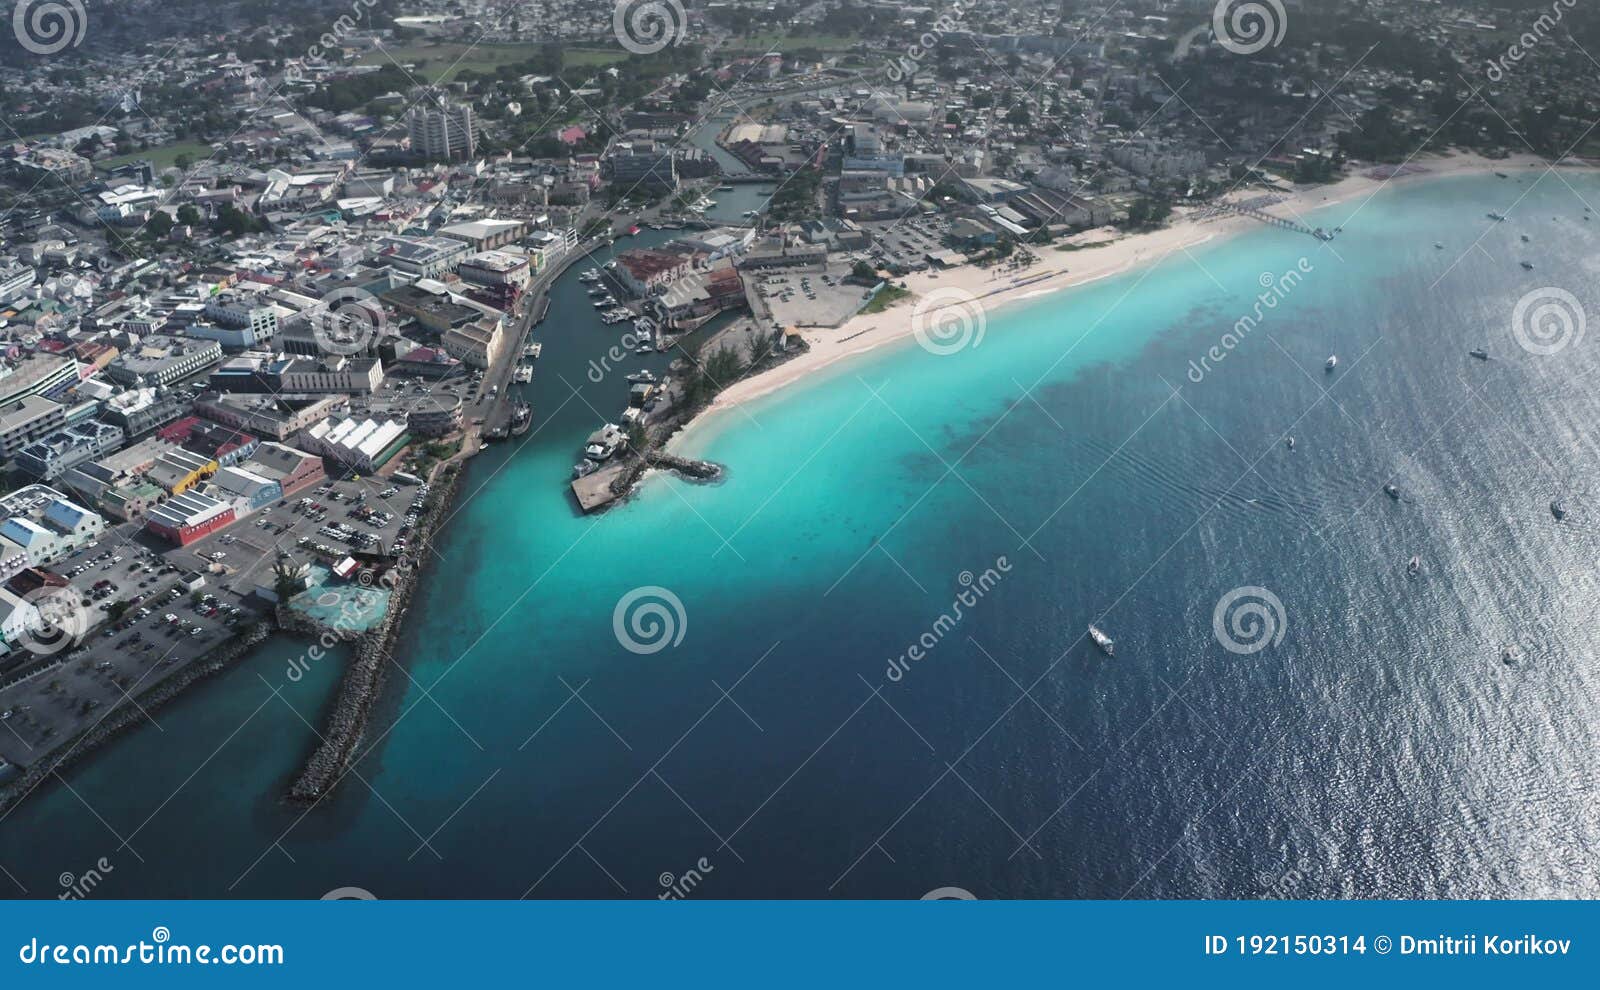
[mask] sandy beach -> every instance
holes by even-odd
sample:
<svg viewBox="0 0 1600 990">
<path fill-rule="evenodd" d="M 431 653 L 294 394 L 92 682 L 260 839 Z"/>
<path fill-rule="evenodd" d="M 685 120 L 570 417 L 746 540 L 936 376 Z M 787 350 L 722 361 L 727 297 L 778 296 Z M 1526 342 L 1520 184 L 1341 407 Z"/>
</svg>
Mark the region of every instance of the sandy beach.
<svg viewBox="0 0 1600 990">
<path fill-rule="evenodd" d="M 1207 211 L 1179 211 L 1165 228 L 1131 235 L 1109 227 L 1085 231 L 1051 245 L 1034 249 L 1040 261 L 1024 271 L 1005 271 L 967 266 L 947 271 L 917 273 L 903 280 L 912 295 L 883 312 L 856 316 L 839 327 L 804 331 L 810 350 L 773 369 L 728 386 L 678 439 L 743 402 L 770 394 L 835 363 L 912 336 L 919 326 L 928 327 L 944 307 L 960 307 L 959 312 L 946 315 L 952 323 L 979 318 L 987 321 L 1002 307 L 1080 286 L 1158 262 L 1171 254 L 1262 226 L 1259 220 L 1233 215 L 1204 215 Z M 1387 186 L 1467 174 L 1524 171 L 1549 164 L 1529 154 L 1496 160 L 1468 154 L 1416 157 L 1401 175 L 1382 179 L 1371 174 L 1381 166 L 1363 166 L 1336 183 L 1271 191 L 1258 186 L 1233 194 L 1227 201 L 1241 203 L 1269 195 L 1280 198 L 1266 210 L 1290 221 L 1316 209 L 1344 202 L 1368 200 Z M 1091 245 L 1072 251 L 1057 251 L 1059 244 Z"/>
</svg>

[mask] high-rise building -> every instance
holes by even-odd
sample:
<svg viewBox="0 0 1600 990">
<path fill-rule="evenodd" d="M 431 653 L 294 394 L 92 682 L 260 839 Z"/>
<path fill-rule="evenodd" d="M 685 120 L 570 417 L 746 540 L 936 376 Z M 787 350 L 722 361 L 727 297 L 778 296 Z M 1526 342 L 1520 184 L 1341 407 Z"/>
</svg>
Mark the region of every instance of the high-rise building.
<svg viewBox="0 0 1600 990">
<path fill-rule="evenodd" d="M 434 108 L 418 106 L 407 115 L 412 152 L 428 158 L 454 158 L 469 159 L 475 156 L 478 125 L 470 106 L 440 103 Z"/>
</svg>

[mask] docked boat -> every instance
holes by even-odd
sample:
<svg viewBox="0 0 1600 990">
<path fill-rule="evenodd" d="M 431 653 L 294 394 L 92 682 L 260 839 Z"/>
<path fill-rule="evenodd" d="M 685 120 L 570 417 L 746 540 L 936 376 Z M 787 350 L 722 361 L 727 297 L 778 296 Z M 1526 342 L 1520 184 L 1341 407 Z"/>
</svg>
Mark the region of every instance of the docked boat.
<svg viewBox="0 0 1600 990">
<path fill-rule="evenodd" d="M 513 382 L 517 384 L 527 384 L 531 382 L 534 370 L 532 366 L 524 364 L 517 366 L 513 373 Z"/>
<path fill-rule="evenodd" d="M 574 479 L 583 478 L 599 469 L 599 465 L 595 462 L 587 459 L 585 459 L 574 465 L 572 473 Z"/>
<path fill-rule="evenodd" d="M 1550 510 L 1553 517 L 1559 521 L 1563 519 L 1566 514 L 1566 509 L 1563 503 L 1558 499 L 1550 502 Z"/>
<path fill-rule="evenodd" d="M 1114 656 L 1115 641 L 1096 626 L 1092 624 L 1088 628 L 1088 634 L 1098 648 L 1108 656 Z"/>
<path fill-rule="evenodd" d="M 1384 493 L 1393 500 L 1397 501 L 1401 498 L 1401 493 L 1397 486 L 1391 483 L 1388 483 L 1383 486 Z"/>
<path fill-rule="evenodd" d="M 717 187 L 717 191 L 726 192 L 731 192 L 735 191 L 735 187 L 730 184 L 725 184 Z"/>
<path fill-rule="evenodd" d="M 602 277 L 599 270 L 591 268 L 582 272 L 579 277 L 581 281 L 591 283 L 599 281 Z"/>
<path fill-rule="evenodd" d="M 647 384 L 654 384 L 657 380 L 656 376 L 648 370 L 644 370 L 626 375 L 626 380 L 631 383 L 638 384 L 642 383 Z"/>
<path fill-rule="evenodd" d="M 1338 361 L 1337 355 L 1330 355 L 1325 362 L 1325 371 L 1331 373 L 1336 368 Z"/>
<path fill-rule="evenodd" d="M 542 343 L 535 342 L 527 345 L 524 349 L 523 353 L 525 357 L 537 359 L 542 355 Z"/>
<path fill-rule="evenodd" d="M 638 355 L 644 355 L 652 353 L 655 349 L 653 347 L 647 344 L 642 344 L 635 348 L 635 353 Z"/>
<path fill-rule="evenodd" d="M 1509 177 L 1506 172 L 1496 171 L 1494 174 L 1499 178 L 1504 179 Z"/>
<path fill-rule="evenodd" d="M 1482 361 L 1487 361 L 1489 358 L 1487 351 L 1481 348 L 1476 348 L 1469 351 L 1470 356 Z"/>
</svg>

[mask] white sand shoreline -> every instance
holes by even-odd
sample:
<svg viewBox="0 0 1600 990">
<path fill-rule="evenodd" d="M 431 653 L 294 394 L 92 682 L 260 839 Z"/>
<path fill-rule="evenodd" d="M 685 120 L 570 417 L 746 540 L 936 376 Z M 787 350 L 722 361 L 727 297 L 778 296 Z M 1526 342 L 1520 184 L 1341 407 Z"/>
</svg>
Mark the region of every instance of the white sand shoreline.
<svg viewBox="0 0 1600 990">
<path fill-rule="evenodd" d="M 916 299 L 938 289 L 955 296 L 955 289 L 977 298 L 985 319 L 1007 305 L 1040 298 L 1128 272 L 1214 240 L 1262 227 L 1258 220 L 1235 216 L 1198 220 L 1185 216 L 1156 231 L 1127 235 L 1106 227 L 1084 232 L 1064 242 L 1095 245 L 1071 252 L 1058 252 L 1053 245 L 1034 250 L 1040 260 L 1024 275 L 1013 277 L 1021 286 L 998 280 L 995 270 L 965 267 L 938 273 L 917 273 L 903 280 L 914 296 L 880 313 L 856 316 L 839 327 L 804 331 L 810 349 L 773 369 L 730 385 L 672 441 L 674 447 L 739 405 L 770 394 L 838 362 L 913 336 Z M 1270 212 L 1291 220 L 1312 210 L 1375 195 L 1393 181 L 1410 183 L 1462 175 L 1520 171 L 1549 164 L 1528 154 L 1497 160 L 1466 154 L 1418 158 L 1409 164 L 1419 171 L 1381 180 L 1364 174 L 1379 166 L 1370 166 L 1333 184 L 1283 190 L 1282 201 L 1268 208 Z M 1263 195 L 1265 191 L 1255 187 L 1231 198 L 1242 201 Z M 971 300 L 949 304 L 972 308 Z"/>
</svg>

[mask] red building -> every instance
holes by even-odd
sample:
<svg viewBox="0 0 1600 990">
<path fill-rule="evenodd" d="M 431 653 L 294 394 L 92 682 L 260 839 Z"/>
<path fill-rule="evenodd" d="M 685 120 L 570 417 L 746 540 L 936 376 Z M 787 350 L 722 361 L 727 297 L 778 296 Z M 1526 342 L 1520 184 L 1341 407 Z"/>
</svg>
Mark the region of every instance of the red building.
<svg viewBox="0 0 1600 990">
<path fill-rule="evenodd" d="M 233 507 L 203 494 L 190 491 L 178 495 L 146 512 L 146 528 L 157 535 L 181 546 L 185 546 L 233 523 L 236 517 Z"/>
</svg>

